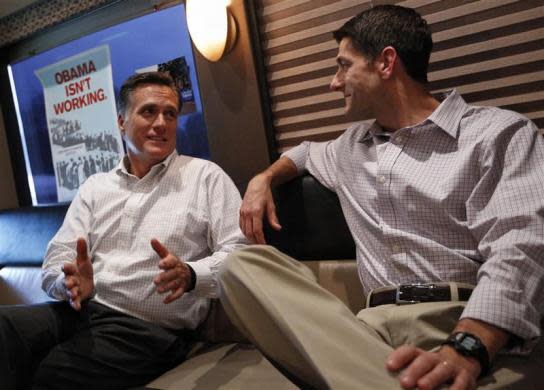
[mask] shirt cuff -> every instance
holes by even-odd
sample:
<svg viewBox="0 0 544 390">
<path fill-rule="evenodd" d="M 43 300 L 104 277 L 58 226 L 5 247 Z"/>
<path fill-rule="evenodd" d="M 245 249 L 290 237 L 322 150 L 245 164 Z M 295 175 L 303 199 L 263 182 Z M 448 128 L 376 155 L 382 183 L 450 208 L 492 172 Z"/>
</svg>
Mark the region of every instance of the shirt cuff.
<svg viewBox="0 0 544 390">
<path fill-rule="evenodd" d="M 218 288 L 217 282 L 215 277 L 212 273 L 209 267 L 205 262 L 201 261 L 194 261 L 186 264 L 194 271 L 195 275 L 195 283 L 194 288 L 189 292 L 196 295 L 200 297 L 211 298 L 216 298 L 218 295 L 217 286 Z"/>
<path fill-rule="evenodd" d="M 515 302 L 508 298 L 509 294 L 496 285 L 498 283 L 487 283 L 484 281 L 480 281 L 474 290 L 460 318 L 470 318 L 482 321 L 495 326 L 513 334 L 520 342 L 511 344 L 501 350 L 502 353 L 521 355 L 526 355 L 530 353 L 536 345 L 540 337 L 540 319 L 535 315 L 528 315 L 529 310 L 527 305 L 521 305 L 522 299 L 518 297 Z"/>
<path fill-rule="evenodd" d="M 66 293 L 66 289 L 64 285 L 64 274 L 61 272 L 57 277 L 55 280 L 51 290 L 48 293 L 48 295 L 55 299 L 64 301 L 68 300 L 68 297 Z"/>
</svg>

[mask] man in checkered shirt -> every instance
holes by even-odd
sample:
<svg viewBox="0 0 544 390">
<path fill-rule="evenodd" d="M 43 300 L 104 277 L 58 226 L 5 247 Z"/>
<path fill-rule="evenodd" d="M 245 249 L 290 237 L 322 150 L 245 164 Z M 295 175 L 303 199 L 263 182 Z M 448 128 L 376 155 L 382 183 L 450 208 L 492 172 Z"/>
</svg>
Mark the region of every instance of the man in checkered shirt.
<svg viewBox="0 0 544 390">
<path fill-rule="evenodd" d="M 238 191 L 228 176 L 213 162 L 176 154 L 175 150 L 178 114 L 180 110 L 179 90 L 170 76 L 155 71 L 131 76 L 120 89 L 118 125 L 127 148 L 127 154 L 114 170 L 90 176 L 81 187 L 71 204 L 63 224 L 48 246 L 43 266 L 43 289 L 58 302 L 29 306 L 0 307 L 0 376 L 2 389 L 28 388 L 67 389 L 120 389 L 143 385 L 183 361 L 191 346 L 190 333 L 205 319 L 210 307 L 210 298 L 217 297 L 217 273 L 222 262 L 229 252 L 243 247 L 246 240 L 238 226 L 238 215 L 241 199 Z"/>
<path fill-rule="evenodd" d="M 339 300 L 319 287 L 308 268 L 269 246 L 255 246 L 231 254 L 220 276 L 221 298 L 229 316 L 259 348 L 305 387 L 342 389 L 437 388 L 449 383 L 455 389 L 486 388 L 533 388 L 544 365 L 540 323 L 544 307 L 544 140 L 533 123 L 519 114 L 495 108 L 469 106 L 455 90 L 434 97 L 426 87 L 432 40 L 426 21 L 413 10 L 397 6 L 376 6 L 354 17 L 333 34 L 339 44 L 337 59 L 338 69 L 330 88 L 344 94 L 346 114 L 354 118 L 375 118 L 375 122 L 357 122 L 335 141 L 321 143 L 305 142 L 283 154 L 281 158 L 249 183 L 240 213 L 241 229 L 250 240 L 263 245 L 262 221 L 265 214 L 272 227 L 280 230 L 270 188 L 307 171 L 337 194 L 356 245 L 359 276 L 367 297 L 367 307 L 355 316 Z"/>
</svg>

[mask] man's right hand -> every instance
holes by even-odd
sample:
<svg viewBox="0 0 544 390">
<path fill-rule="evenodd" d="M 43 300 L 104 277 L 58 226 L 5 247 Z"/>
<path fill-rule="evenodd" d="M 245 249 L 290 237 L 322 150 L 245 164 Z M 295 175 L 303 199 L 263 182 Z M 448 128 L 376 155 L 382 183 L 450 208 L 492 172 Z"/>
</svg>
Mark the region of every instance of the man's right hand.
<svg viewBox="0 0 544 390">
<path fill-rule="evenodd" d="M 265 213 L 269 223 L 273 229 L 277 230 L 281 229 L 276 213 L 276 209 L 271 190 L 271 181 L 265 174 L 259 174 L 252 179 L 249 183 L 245 193 L 240 211 L 240 227 L 245 236 L 251 241 L 258 244 L 266 244 L 263 231 L 263 220 Z"/>
<path fill-rule="evenodd" d="M 76 259 L 71 262 L 63 264 L 62 270 L 65 276 L 64 279 L 64 285 L 66 289 L 66 293 L 71 306 L 78 311 L 81 309 L 81 303 L 90 297 L 94 290 L 93 267 L 87 252 L 87 245 L 85 239 L 79 238 L 77 241 L 77 252 Z"/>
</svg>

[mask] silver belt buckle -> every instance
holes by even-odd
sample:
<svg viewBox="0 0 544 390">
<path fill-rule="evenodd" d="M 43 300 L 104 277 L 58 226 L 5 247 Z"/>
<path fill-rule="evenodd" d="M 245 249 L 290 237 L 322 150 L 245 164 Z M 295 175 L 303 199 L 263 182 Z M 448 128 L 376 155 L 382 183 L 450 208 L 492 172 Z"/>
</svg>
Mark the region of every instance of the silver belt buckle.
<svg viewBox="0 0 544 390">
<path fill-rule="evenodd" d="M 402 284 L 396 287 L 396 299 L 395 303 L 398 305 L 411 304 L 420 303 L 420 300 L 410 300 L 404 299 L 403 295 L 409 292 L 412 292 L 412 296 L 417 295 L 413 293 L 419 289 L 423 289 L 434 288 L 434 285 L 430 284 L 416 283 L 410 283 L 406 284 Z"/>
</svg>

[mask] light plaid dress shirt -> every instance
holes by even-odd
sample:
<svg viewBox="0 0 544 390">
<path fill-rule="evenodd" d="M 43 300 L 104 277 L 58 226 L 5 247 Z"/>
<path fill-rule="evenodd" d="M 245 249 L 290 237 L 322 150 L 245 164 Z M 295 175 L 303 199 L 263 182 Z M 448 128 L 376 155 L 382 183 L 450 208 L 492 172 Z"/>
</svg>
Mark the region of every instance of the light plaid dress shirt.
<svg viewBox="0 0 544 390">
<path fill-rule="evenodd" d="M 246 240 L 237 225 L 241 200 L 238 190 L 227 175 L 214 162 L 178 155 L 174 152 L 164 161 L 154 166 L 142 180 L 128 173 L 123 160 L 113 171 L 92 175 L 81 187 L 71 204 L 61 228 L 49 244 L 43 265 L 43 288 L 52 298 L 66 300 L 61 264 L 75 260 L 77 237 L 86 238 L 93 265 L 95 289 L 94 300 L 119 311 L 170 328 L 195 328 L 205 317 L 209 308 L 209 298 L 217 296 L 217 271 L 230 251 L 243 247 Z M 190 264 L 197 276 L 195 289 L 169 304 L 162 303 L 165 296 L 157 293 L 153 280 L 161 271 L 158 267 L 159 258 L 150 245 L 151 238 L 156 238 L 173 254 Z"/>
<path fill-rule="evenodd" d="M 452 281 L 477 285 L 461 317 L 476 318 L 511 332 L 525 341 L 517 351 L 522 353 L 531 350 L 540 335 L 540 322 L 544 308 L 544 140 L 533 123 L 516 113 L 496 108 L 468 106 L 456 90 L 444 95 L 441 105 L 422 123 L 394 131 L 387 142 L 382 140 L 384 132 L 376 122 L 362 122 L 351 127 L 336 140 L 323 143 L 306 142 L 284 153 L 301 171 L 307 170 L 323 184 L 338 194 L 343 211 L 356 244 L 359 275 L 366 293 L 375 288 L 402 283 Z"/>
</svg>

